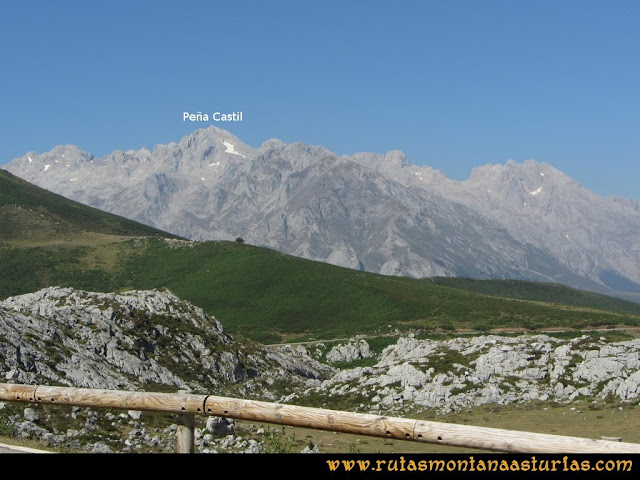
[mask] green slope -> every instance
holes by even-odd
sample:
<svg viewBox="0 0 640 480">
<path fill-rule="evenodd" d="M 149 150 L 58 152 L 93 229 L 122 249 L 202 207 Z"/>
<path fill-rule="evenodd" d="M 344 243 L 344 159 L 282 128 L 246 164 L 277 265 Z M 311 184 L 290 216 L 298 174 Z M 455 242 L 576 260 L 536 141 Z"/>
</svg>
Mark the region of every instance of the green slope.
<svg viewBox="0 0 640 480">
<path fill-rule="evenodd" d="M 518 298 L 502 283 L 498 293 L 512 298 L 491 297 L 497 291 L 487 287 L 481 294 L 422 280 L 371 274 L 306 260 L 238 242 L 194 242 L 165 238 L 169 234 L 72 202 L 0 171 L 0 298 L 34 291 L 45 286 L 58 285 L 97 291 L 115 291 L 125 289 L 167 288 L 218 318 L 231 333 L 240 334 L 267 343 L 315 338 L 337 338 L 363 334 L 382 334 L 400 330 L 418 329 L 432 331 L 507 329 L 586 328 L 607 325 L 640 325 L 640 312 L 607 297 L 575 291 L 570 302 L 565 290 L 522 282 L 517 287 L 525 292 Z"/>
<path fill-rule="evenodd" d="M 172 238 L 180 238 L 165 232 L 70 200 L 29 183 L 0 168 L 0 298 L 33 291 L 46 286 L 61 284 L 70 285 L 89 290 L 109 290 L 117 288 L 113 277 L 127 248 L 125 241 L 133 237 L 143 237 L 150 236 Z"/>
<path fill-rule="evenodd" d="M 162 231 L 119 216 L 107 213 L 70 200 L 29 183 L 0 168 L 0 240 L 26 240 L 30 239 L 68 237 L 83 232 L 90 232 L 109 235 L 178 237 Z"/>
<path fill-rule="evenodd" d="M 481 280 L 468 278 L 435 277 L 423 279 L 427 282 L 480 294 L 506 298 L 535 301 L 545 301 L 572 306 L 616 311 L 616 312 L 640 315 L 640 303 L 625 300 L 605 295 L 579 290 L 559 284 L 551 283 L 541 283 L 518 280 Z"/>
<path fill-rule="evenodd" d="M 162 241 L 149 241 L 146 248 L 141 248 L 123 266 L 122 272 L 129 281 L 128 287 L 143 288 L 168 288 L 182 298 L 188 299 L 216 316 L 231 331 L 266 342 L 285 339 L 332 338 L 368 333 L 387 333 L 397 328 L 437 330 L 441 329 L 552 328 L 558 327 L 587 328 L 605 325 L 640 325 L 640 315 L 601 310 L 588 306 L 559 305 L 548 300 L 530 301 L 499 298 L 467 292 L 415 279 L 386 276 L 361 272 L 280 254 L 271 250 L 232 242 L 202 242 L 173 247 Z"/>
</svg>

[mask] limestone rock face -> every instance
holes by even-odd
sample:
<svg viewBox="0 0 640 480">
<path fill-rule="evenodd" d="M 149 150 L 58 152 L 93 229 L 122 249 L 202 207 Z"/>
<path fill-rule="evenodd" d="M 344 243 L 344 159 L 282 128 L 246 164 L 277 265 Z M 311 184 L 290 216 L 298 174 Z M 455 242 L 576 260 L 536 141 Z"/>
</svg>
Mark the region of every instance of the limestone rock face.
<svg viewBox="0 0 640 480">
<path fill-rule="evenodd" d="M 327 353 L 326 360 L 331 363 L 346 362 L 372 357 L 368 342 L 361 338 L 359 339 L 352 339 L 349 343 L 335 346 Z"/>
<path fill-rule="evenodd" d="M 286 351 L 246 345 L 234 340 L 217 320 L 205 314 L 201 309 L 181 300 L 169 292 L 151 291 L 133 291 L 117 294 L 86 292 L 67 288 L 51 287 L 34 293 L 8 298 L 0 303 L 0 375 L 7 383 L 58 384 L 80 387 L 113 389 L 152 390 L 159 385 L 180 389 L 209 392 L 213 390 L 243 388 L 245 393 L 259 392 L 276 399 L 276 393 L 270 393 L 269 384 L 278 379 L 285 379 L 292 389 L 299 384 L 309 386 L 330 376 L 333 370 L 313 360 L 301 352 L 293 354 Z"/>
<path fill-rule="evenodd" d="M 621 401 L 638 401 L 640 397 L 640 339 L 618 342 L 611 342 L 586 336 L 567 340 L 545 335 L 509 337 L 489 335 L 469 338 L 458 338 L 444 341 L 420 340 L 412 336 L 399 338 L 396 343 L 385 348 L 377 357 L 377 363 L 373 366 L 344 369 L 318 386 L 292 396 L 288 400 L 293 402 L 308 395 L 324 394 L 335 400 L 341 396 L 358 396 L 362 399 L 361 408 L 373 412 L 401 412 L 405 408 L 422 407 L 447 412 L 488 404 L 508 404 L 539 400 L 543 401 L 568 402 L 578 399 L 602 401 L 609 397 Z"/>
<path fill-rule="evenodd" d="M 285 253 L 369 272 L 416 277 L 461 276 L 476 278 L 508 278 L 561 283 L 574 287 L 638 300 L 640 294 L 640 204 L 637 200 L 600 197 L 550 165 L 529 160 L 520 165 L 510 160 L 503 165 L 478 166 L 466 181 L 453 181 L 431 167 L 414 165 L 399 151 L 338 156 L 323 147 L 269 140 L 259 148 L 250 147 L 227 131 L 211 126 L 184 137 L 180 142 L 134 151 L 116 151 L 100 159 L 71 145 L 59 146 L 46 153 L 30 152 L 6 165 L 6 169 L 19 177 L 63 196 L 195 240 L 231 240 L 241 237 L 252 244 L 270 247 Z"/>
</svg>

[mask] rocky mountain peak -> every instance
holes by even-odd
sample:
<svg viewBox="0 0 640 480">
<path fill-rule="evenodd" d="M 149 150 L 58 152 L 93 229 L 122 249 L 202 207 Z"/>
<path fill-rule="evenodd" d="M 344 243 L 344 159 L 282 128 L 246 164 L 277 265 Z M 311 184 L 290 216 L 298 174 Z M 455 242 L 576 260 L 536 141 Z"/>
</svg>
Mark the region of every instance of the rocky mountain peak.
<svg viewBox="0 0 640 480">
<path fill-rule="evenodd" d="M 16 159 L 11 162 L 15 169 L 23 173 L 21 176 L 31 176 L 43 173 L 59 172 L 68 169 L 81 166 L 86 163 L 94 161 L 96 157 L 74 145 L 60 145 L 55 147 L 50 151 L 39 154 L 32 151 L 27 153 L 23 156 Z"/>
<path fill-rule="evenodd" d="M 473 170 L 468 180 L 457 182 L 434 169 L 412 165 L 402 151 L 337 156 L 323 147 L 270 139 L 255 150 L 224 130 L 211 126 L 184 137 L 180 142 L 156 146 L 153 151 L 115 152 L 100 160 L 90 157 L 68 169 L 60 149 L 40 155 L 29 169 L 26 157 L 7 164 L 7 170 L 26 180 L 67 197 L 191 239 L 204 240 L 243 238 L 249 242 L 312 259 L 379 273 L 414 276 L 437 275 L 556 281 L 578 288 L 619 295 L 640 293 L 640 257 L 633 239 L 640 237 L 640 213 L 636 203 L 602 198 L 551 166 L 534 160 L 482 166 Z M 613 275 L 629 280 L 619 284 L 639 286 L 619 292 L 601 280 Z"/>
<path fill-rule="evenodd" d="M 279 150 L 285 147 L 286 144 L 282 141 L 278 139 L 274 138 L 273 138 L 266 141 L 261 145 L 259 149 L 260 153 L 264 153 L 270 151 Z"/>
<path fill-rule="evenodd" d="M 399 150 L 392 150 L 385 153 L 384 157 L 385 161 L 389 163 L 392 166 L 401 168 L 406 167 L 410 167 L 412 165 L 407 158 L 405 153 Z"/>
<path fill-rule="evenodd" d="M 353 155 L 352 160 L 363 165 L 382 171 L 393 170 L 412 166 L 411 165 L 404 152 L 397 150 L 392 150 L 382 154 L 378 154 L 366 152 L 360 152 Z"/>
</svg>

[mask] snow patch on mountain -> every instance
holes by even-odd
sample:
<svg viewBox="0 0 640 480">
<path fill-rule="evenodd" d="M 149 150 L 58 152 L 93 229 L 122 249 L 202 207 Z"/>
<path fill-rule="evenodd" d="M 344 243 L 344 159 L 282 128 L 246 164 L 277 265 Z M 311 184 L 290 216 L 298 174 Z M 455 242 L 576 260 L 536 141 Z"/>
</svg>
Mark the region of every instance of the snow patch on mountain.
<svg viewBox="0 0 640 480">
<path fill-rule="evenodd" d="M 63 196 L 196 240 L 244 238 L 247 242 L 312 259 L 383 274 L 413 276 L 445 275 L 479 278 L 514 278 L 543 281 L 552 279 L 577 288 L 640 299 L 640 203 L 631 199 L 604 198 L 580 186 L 575 180 L 547 164 L 529 160 L 519 164 L 514 161 L 475 168 L 467 180 L 456 181 L 429 167 L 412 165 L 402 151 L 337 156 L 323 147 L 269 139 L 256 150 L 226 131 L 213 126 L 195 131 L 179 141 L 140 150 L 118 151 L 99 159 L 71 145 L 63 145 L 41 154 L 30 152 L 6 166 L 11 173 Z M 52 168 L 43 176 L 41 170 L 63 156 L 77 181 L 69 182 L 69 174 Z M 229 162 L 229 155 L 240 155 L 245 161 Z M 572 241 L 567 243 L 566 233 L 570 230 Z"/>
</svg>

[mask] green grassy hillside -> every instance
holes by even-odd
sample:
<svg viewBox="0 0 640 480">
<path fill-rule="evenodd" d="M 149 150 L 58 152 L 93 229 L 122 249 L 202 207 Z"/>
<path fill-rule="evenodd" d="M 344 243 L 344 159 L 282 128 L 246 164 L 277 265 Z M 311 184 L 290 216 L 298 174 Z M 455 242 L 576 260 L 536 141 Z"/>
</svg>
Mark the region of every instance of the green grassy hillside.
<svg viewBox="0 0 640 480">
<path fill-rule="evenodd" d="M 183 242 L 149 238 L 124 240 L 95 246 L 44 248 L 1 248 L 3 272 L 0 288 L 2 295 L 22 293 L 47 285 L 61 285 L 101 291 L 132 289 L 168 288 L 180 297 L 200 306 L 218 318 L 229 331 L 267 343 L 315 338 L 337 338 L 363 334 L 382 334 L 400 330 L 419 329 L 431 331 L 462 329 L 486 330 L 497 329 L 589 328 L 606 325 L 640 325 L 640 315 L 558 304 L 547 299 L 536 301 L 507 299 L 477 294 L 414 279 L 376 275 L 297 258 L 262 248 L 235 242 Z M 103 259 L 95 259 L 100 251 Z"/>
<path fill-rule="evenodd" d="M 595 308 L 639 315 L 640 311 L 640 303 L 633 302 L 613 297 L 580 290 L 554 283 L 529 282 L 520 280 L 481 280 L 468 278 L 434 277 L 423 280 L 439 285 L 445 286 L 480 294 L 506 298 L 536 301 L 544 300 L 555 303 L 588 308 Z"/>
<path fill-rule="evenodd" d="M 559 305 L 547 298 L 530 301 L 499 298 L 467 292 L 414 279 L 365 273 L 281 254 L 267 249 L 231 242 L 203 242 L 171 247 L 162 241 L 150 240 L 124 263 L 122 271 L 131 288 L 168 288 L 182 298 L 188 299 L 213 314 L 231 330 L 265 342 L 296 339 L 345 337 L 361 333 L 385 333 L 398 329 L 452 330 L 461 328 L 479 330 L 521 328 L 535 329 L 561 327 L 582 328 L 619 324 L 640 325 L 640 315 L 602 310 L 593 307 Z"/>
<path fill-rule="evenodd" d="M 589 328 L 613 325 L 640 325 L 640 306 L 608 297 L 540 284 L 499 282 L 482 284 L 482 293 L 462 290 L 464 282 L 451 286 L 441 285 L 444 281 L 429 281 L 371 274 L 306 260 L 238 242 L 187 242 L 165 233 L 64 199 L 0 171 L 0 298 L 34 291 L 45 286 L 59 285 L 97 291 L 115 291 L 129 289 L 167 288 L 217 317 L 230 332 L 268 343 L 316 338 L 332 339 L 360 334 L 386 334 L 396 330 L 451 331 L 458 329 L 488 330 L 501 329 Z"/>
<path fill-rule="evenodd" d="M 37 239 L 71 238 L 79 233 L 88 232 L 109 235 L 144 236 L 159 236 L 171 238 L 179 238 L 168 233 L 119 216 L 107 213 L 70 200 L 29 183 L 0 168 L 0 240 L 27 241 Z"/>
</svg>

